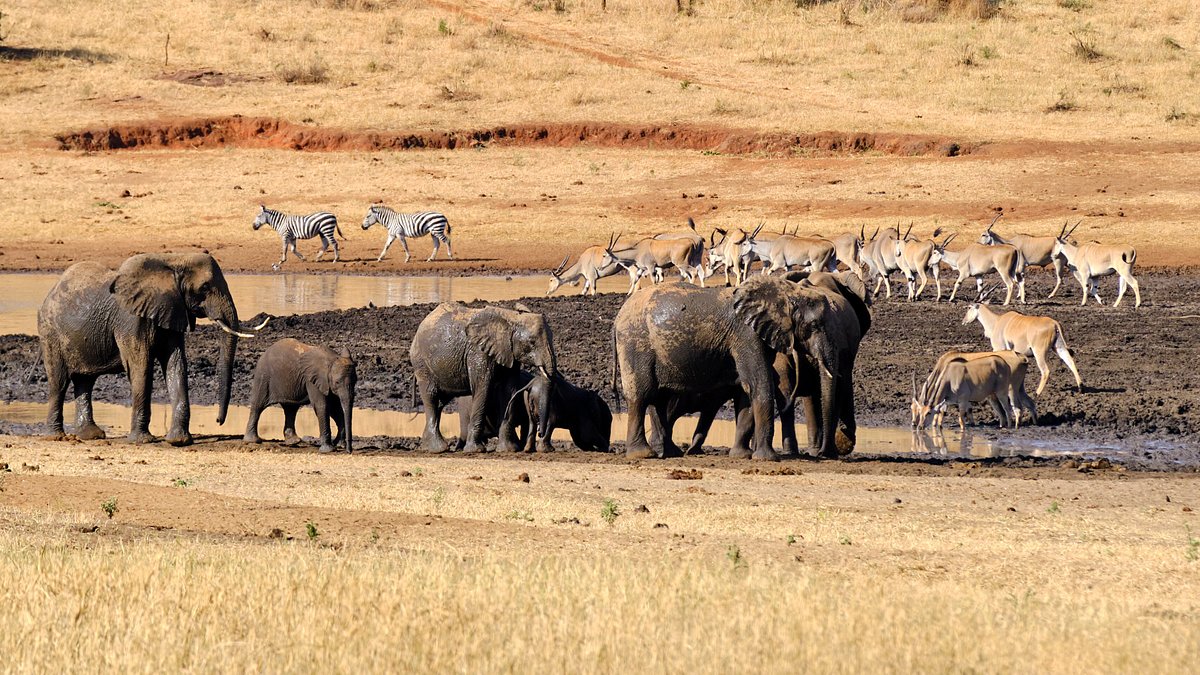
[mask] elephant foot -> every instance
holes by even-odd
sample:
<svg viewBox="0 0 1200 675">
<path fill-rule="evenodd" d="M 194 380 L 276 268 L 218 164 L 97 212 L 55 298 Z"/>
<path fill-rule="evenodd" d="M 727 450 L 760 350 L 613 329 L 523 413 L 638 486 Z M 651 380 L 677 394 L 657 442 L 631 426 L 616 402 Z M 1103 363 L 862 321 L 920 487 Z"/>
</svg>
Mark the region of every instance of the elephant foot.
<svg viewBox="0 0 1200 675">
<path fill-rule="evenodd" d="M 553 445 L 547 440 L 540 440 L 536 445 L 536 452 L 543 453 L 549 453 L 554 452 Z"/>
<path fill-rule="evenodd" d="M 799 450 L 798 445 L 795 439 L 788 438 L 783 440 L 780 456 L 789 457 L 794 457 L 799 455 Z"/>
<path fill-rule="evenodd" d="M 294 447 L 300 445 L 303 441 L 298 435 L 292 434 L 291 435 L 285 434 L 285 437 L 282 442 L 282 445 L 289 447 Z"/>
<path fill-rule="evenodd" d="M 665 445 L 661 457 L 665 459 L 672 458 L 680 458 L 684 456 L 684 452 L 675 444 L 671 444 L 669 445 Z"/>
<path fill-rule="evenodd" d="M 52 431 L 41 437 L 45 440 L 50 441 L 62 441 L 67 440 L 68 436 L 65 432 L 61 430 Z"/>
<path fill-rule="evenodd" d="M 511 442 L 499 442 L 497 448 L 498 451 L 504 453 L 514 453 L 521 452 L 522 448 L 518 444 Z"/>
<path fill-rule="evenodd" d="M 461 451 L 464 454 L 478 454 L 484 451 L 484 446 L 472 441 L 468 441 L 463 447 Z"/>
<path fill-rule="evenodd" d="M 627 459 L 636 459 L 634 460 L 649 459 L 655 457 L 655 454 L 649 445 L 637 445 L 633 446 L 628 446 L 625 454 Z"/>
<path fill-rule="evenodd" d="M 420 446 L 420 450 L 432 454 L 440 454 L 445 453 L 449 449 L 447 441 L 439 435 L 429 434 L 425 434 L 422 438 Z M 462 440 L 456 441 L 456 449 L 458 444 Z"/>
<path fill-rule="evenodd" d="M 76 438 L 85 441 L 106 439 L 106 432 L 98 426 L 93 423 L 81 426 L 75 433 Z"/>
<path fill-rule="evenodd" d="M 779 456 L 771 449 L 755 450 L 751 459 L 758 461 L 779 461 Z"/>
<path fill-rule="evenodd" d="M 173 446 L 180 447 L 191 445 L 193 442 L 193 437 L 188 431 L 177 432 L 173 431 L 165 437 L 166 441 Z"/>
<path fill-rule="evenodd" d="M 318 451 L 323 454 L 335 452 L 337 449 L 337 447 L 330 443 L 322 443 L 319 447 Z"/>
<path fill-rule="evenodd" d="M 243 436 L 243 442 L 248 443 L 259 444 L 263 442 L 263 439 L 256 433 L 248 433 Z"/>
<path fill-rule="evenodd" d="M 743 459 L 750 458 L 752 454 L 751 450 L 747 447 L 732 447 L 729 452 L 729 457 L 737 459 Z"/>
<path fill-rule="evenodd" d="M 128 442 L 135 444 L 143 444 L 157 441 L 158 439 L 147 431 L 145 430 L 137 430 L 131 431 L 127 438 Z"/>
</svg>

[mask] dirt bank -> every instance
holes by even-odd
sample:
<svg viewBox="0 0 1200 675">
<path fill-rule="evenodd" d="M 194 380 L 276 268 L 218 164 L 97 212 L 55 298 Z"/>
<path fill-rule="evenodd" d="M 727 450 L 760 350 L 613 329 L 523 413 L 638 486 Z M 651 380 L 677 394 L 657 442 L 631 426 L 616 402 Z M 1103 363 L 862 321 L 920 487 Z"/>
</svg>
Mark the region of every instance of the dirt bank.
<svg viewBox="0 0 1200 675">
<path fill-rule="evenodd" d="M 1200 349 L 1200 332 L 1194 329 L 1196 320 L 1176 317 L 1200 313 L 1200 276 L 1157 274 L 1142 276 L 1143 288 L 1160 298 L 1187 299 L 1146 305 L 1139 309 L 1076 305 L 1078 289 L 1050 301 L 1036 301 L 1024 311 L 1054 316 L 1061 322 L 1085 382 L 1086 392 L 1076 393 L 1066 368 L 1055 359 L 1049 385 L 1038 401 L 1043 429 L 1023 433 L 1044 433 L 1047 427 L 1069 439 L 1200 442 L 1200 407 L 1196 403 L 1200 372 L 1191 360 Z M 276 339 L 291 336 L 311 343 L 349 346 L 359 361 L 358 404 L 365 408 L 413 411 L 408 347 L 415 328 L 433 305 L 398 307 L 368 308 L 283 317 L 274 320 L 257 340 L 243 340 L 239 348 L 233 404 L 245 404 L 252 370 L 259 354 Z M 864 345 L 855 371 L 859 422 L 866 425 L 906 424 L 911 375 L 923 376 L 940 353 L 952 348 L 986 349 L 979 324 L 960 325 L 966 305 L 880 301 L 874 305 L 875 323 Z M 565 297 L 524 299 L 528 307 L 546 314 L 553 328 L 561 371 L 572 381 L 601 392 L 613 403 L 609 385 L 611 377 L 611 322 L 624 297 L 610 294 L 593 298 Z M 44 371 L 36 366 L 37 339 L 29 336 L 0 336 L 0 399 L 44 401 Z M 213 326 L 203 326 L 188 339 L 193 403 L 210 404 L 216 400 L 215 371 L 220 333 Z M 104 377 L 97 385 L 97 399 L 127 405 L 129 393 L 124 377 Z M 1029 285 L 1030 299 L 1043 297 L 1048 289 L 1046 275 L 1034 275 Z M 156 382 L 155 400 L 165 401 L 165 386 Z M 1036 370 L 1030 367 L 1030 390 L 1036 385 Z"/>
<path fill-rule="evenodd" d="M 189 149 L 227 147 L 282 149 L 301 151 L 355 151 L 461 149 L 500 146 L 569 147 L 580 145 L 641 149 L 710 151 L 725 154 L 774 154 L 807 153 L 845 155 L 869 152 L 907 156 L 923 155 L 952 157 L 971 153 L 979 145 L 938 136 L 889 133 L 827 131 L 803 134 L 768 133 L 750 130 L 678 124 L 644 125 L 597 122 L 563 123 L 525 123 L 481 129 L 434 131 L 368 131 L 317 127 L 275 118 L 244 117 L 236 115 L 227 117 L 145 121 L 56 134 L 55 138 L 61 150 Z"/>
</svg>

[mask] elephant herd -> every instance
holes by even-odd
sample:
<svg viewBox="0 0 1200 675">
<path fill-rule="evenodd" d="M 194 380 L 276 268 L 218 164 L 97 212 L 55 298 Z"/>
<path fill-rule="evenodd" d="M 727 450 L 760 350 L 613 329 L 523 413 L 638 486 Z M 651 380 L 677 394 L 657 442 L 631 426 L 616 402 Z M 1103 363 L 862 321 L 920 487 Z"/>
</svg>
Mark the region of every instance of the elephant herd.
<svg viewBox="0 0 1200 675">
<path fill-rule="evenodd" d="M 859 345 L 872 323 L 867 290 L 857 275 L 801 271 L 782 277 L 756 277 L 734 288 L 700 288 L 685 282 L 663 283 L 632 294 L 613 321 L 613 387 L 628 403 L 626 455 L 631 458 L 670 457 L 684 453 L 671 439 L 674 424 L 684 413 L 701 415 L 689 450 L 700 447 L 720 407 L 731 400 L 738 424 L 730 456 L 777 459 L 773 439 L 774 419 L 782 420 L 782 454 L 796 454 L 795 405 L 803 405 L 810 447 L 823 457 L 845 454 L 853 448 L 855 436 L 853 368 Z M 93 262 L 70 266 L 49 293 L 38 313 L 39 334 L 48 383 L 48 425 L 51 435 L 64 436 L 63 407 L 68 384 L 73 384 L 77 415 L 75 436 L 83 440 L 105 437 L 92 418 L 91 394 L 97 376 L 126 372 L 133 392 L 130 442 L 148 442 L 153 368 L 162 368 L 173 410 L 166 441 L 177 446 L 191 444 L 185 336 L 199 318 L 209 318 L 226 333 L 219 361 L 218 424 L 228 412 L 237 339 L 252 337 L 267 324 L 243 328 L 218 262 L 202 253 L 131 256 L 114 273 Z M 481 451 L 493 437 L 501 450 L 548 450 L 553 429 L 567 430 L 577 448 L 609 451 L 613 415 L 601 395 L 568 382 L 558 370 L 551 327 L 544 316 L 517 304 L 517 309 L 444 303 L 424 317 L 412 339 L 410 356 L 426 419 L 420 446 L 431 453 L 452 449 L 439 428 L 442 410 L 457 399 L 461 426 L 458 445 L 464 452 Z M 266 349 L 255 366 L 245 441 L 259 443 L 258 422 L 262 409 L 278 403 L 285 412 L 285 440 L 296 441 L 295 418 L 299 407 L 311 404 L 319 421 L 321 451 L 352 450 L 352 420 L 357 371 L 351 354 L 285 338 Z"/>
</svg>

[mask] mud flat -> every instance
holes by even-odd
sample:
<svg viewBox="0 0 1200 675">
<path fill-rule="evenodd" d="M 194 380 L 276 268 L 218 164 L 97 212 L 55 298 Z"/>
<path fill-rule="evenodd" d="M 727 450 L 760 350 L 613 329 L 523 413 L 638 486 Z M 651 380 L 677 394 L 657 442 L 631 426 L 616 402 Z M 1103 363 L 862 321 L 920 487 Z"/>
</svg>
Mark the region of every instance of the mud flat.
<svg viewBox="0 0 1200 675">
<path fill-rule="evenodd" d="M 1053 316 L 1061 322 L 1084 379 L 1085 392 L 1075 392 L 1067 368 L 1055 360 L 1049 385 L 1038 401 L 1041 426 L 1002 434 L 982 427 L 982 435 L 1011 437 L 1051 448 L 1057 443 L 1083 451 L 1120 447 L 1148 462 L 1170 468 L 1179 462 L 1191 465 L 1200 442 L 1200 372 L 1193 357 L 1200 352 L 1200 332 L 1186 315 L 1200 314 L 1200 275 L 1155 273 L 1141 276 L 1146 302 L 1142 307 L 1078 306 L 1079 289 L 1068 288 L 1064 297 L 1041 301 L 1049 289 L 1047 275 L 1030 275 L 1028 312 Z M 407 347 L 417 325 L 434 305 L 417 304 L 408 306 L 353 309 L 278 317 L 255 339 L 240 342 L 232 404 L 245 404 L 252 370 L 260 352 L 277 339 L 290 336 L 312 343 L 349 346 L 359 362 L 358 406 L 365 408 L 411 412 L 416 408 Z M 961 325 L 965 304 L 921 302 L 915 305 L 893 299 L 875 302 L 875 320 L 855 368 L 859 425 L 881 427 L 905 425 L 912 374 L 923 377 L 939 354 L 951 348 L 986 349 L 979 324 Z M 554 331 L 560 369 L 571 381 L 602 392 L 615 407 L 610 385 L 612 374 L 611 322 L 624 297 L 610 293 L 593 298 L 562 297 L 522 299 L 531 309 L 545 313 Z M 37 339 L 31 336 L 0 336 L 0 401 L 44 401 L 44 375 L 37 363 Z M 215 404 L 218 329 L 204 324 L 188 340 L 193 404 Z M 105 377 L 97 385 L 97 400 L 127 405 L 128 385 L 122 377 Z M 165 386 L 155 386 L 156 401 L 165 402 Z M 1031 366 L 1029 387 L 1036 386 L 1037 370 Z M 983 423 L 991 419 L 989 411 L 976 416 Z"/>
</svg>

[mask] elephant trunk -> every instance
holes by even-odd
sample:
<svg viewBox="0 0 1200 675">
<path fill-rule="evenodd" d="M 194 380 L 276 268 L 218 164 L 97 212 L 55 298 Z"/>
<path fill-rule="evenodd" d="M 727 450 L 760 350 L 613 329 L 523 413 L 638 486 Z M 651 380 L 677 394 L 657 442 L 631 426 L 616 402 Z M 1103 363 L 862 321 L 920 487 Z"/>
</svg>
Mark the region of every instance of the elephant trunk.
<svg viewBox="0 0 1200 675">
<path fill-rule="evenodd" d="M 218 369 L 220 381 L 219 386 L 217 423 L 222 425 L 226 418 L 231 395 L 235 354 L 239 336 L 231 332 L 226 332 L 222 345 Z M 236 330 L 240 327 L 236 308 L 230 296 L 227 290 L 223 293 L 213 293 L 206 302 L 205 311 L 209 319 L 217 319 Z"/>
<path fill-rule="evenodd" d="M 353 441 L 352 425 L 353 403 L 353 392 L 339 397 L 343 410 L 344 428 L 341 430 L 344 438 L 345 451 L 349 454 L 352 453 Z"/>
<path fill-rule="evenodd" d="M 547 378 L 546 385 L 540 389 L 539 393 L 538 410 L 538 436 L 539 440 L 548 440 L 551 433 L 549 422 L 551 401 L 554 384 L 552 378 Z"/>
</svg>

